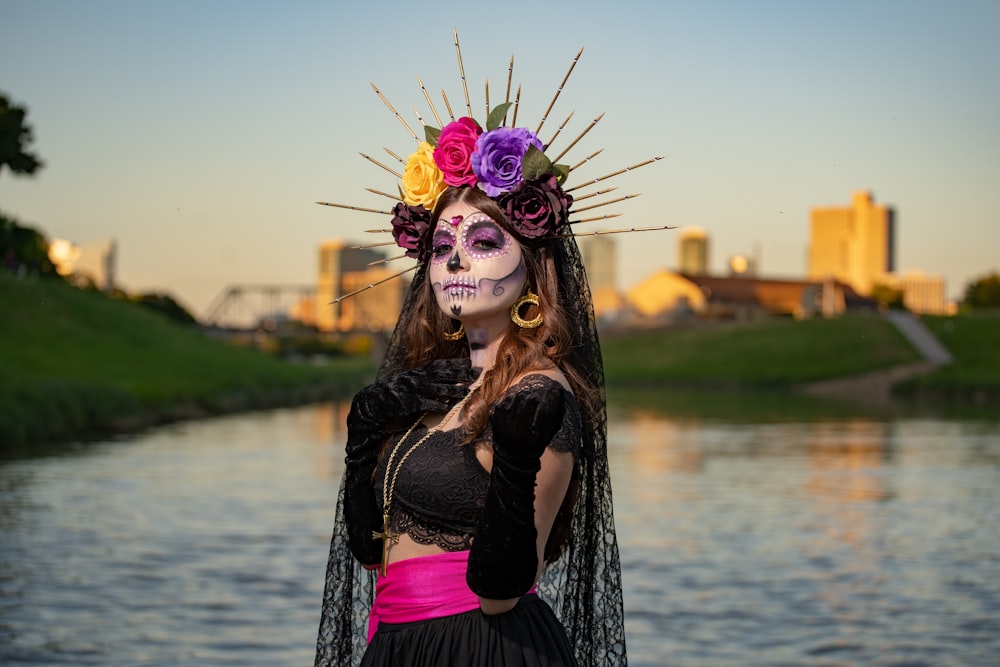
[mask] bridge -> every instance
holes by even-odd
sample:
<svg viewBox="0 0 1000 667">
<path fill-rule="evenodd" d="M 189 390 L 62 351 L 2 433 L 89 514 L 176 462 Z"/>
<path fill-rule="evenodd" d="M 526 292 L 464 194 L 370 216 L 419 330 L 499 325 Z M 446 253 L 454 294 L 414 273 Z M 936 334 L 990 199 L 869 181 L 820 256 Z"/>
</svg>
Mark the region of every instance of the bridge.
<svg viewBox="0 0 1000 667">
<path fill-rule="evenodd" d="M 265 320 L 287 316 L 290 310 L 304 299 L 316 297 L 316 285 L 243 284 L 226 286 L 211 303 L 198 321 L 204 326 L 228 329 L 247 329 L 256 328 Z"/>
</svg>

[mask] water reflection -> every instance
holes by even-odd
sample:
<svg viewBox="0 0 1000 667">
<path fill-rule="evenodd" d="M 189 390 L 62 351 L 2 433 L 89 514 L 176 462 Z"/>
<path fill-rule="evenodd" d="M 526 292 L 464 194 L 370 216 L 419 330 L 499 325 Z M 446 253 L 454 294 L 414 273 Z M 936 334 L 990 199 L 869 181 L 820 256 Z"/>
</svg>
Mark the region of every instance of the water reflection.
<svg viewBox="0 0 1000 667">
<path fill-rule="evenodd" d="M 643 395 L 634 401 L 612 396 L 609 441 L 624 578 L 630 665 L 913 665 L 989 665 L 1000 646 L 1000 539 L 995 512 L 1000 496 L 1000 436 L 994 422 L 861 413 L 839 406 L 773 397 Z M 0 463 L 0 660 L 3 664 L 152 665 L 310 665 L 336 488 L 342 471 L 345 404 L 325 405 L 175 425 L 129 439 L 61 450 L 58 455 Z"/>
</svg>

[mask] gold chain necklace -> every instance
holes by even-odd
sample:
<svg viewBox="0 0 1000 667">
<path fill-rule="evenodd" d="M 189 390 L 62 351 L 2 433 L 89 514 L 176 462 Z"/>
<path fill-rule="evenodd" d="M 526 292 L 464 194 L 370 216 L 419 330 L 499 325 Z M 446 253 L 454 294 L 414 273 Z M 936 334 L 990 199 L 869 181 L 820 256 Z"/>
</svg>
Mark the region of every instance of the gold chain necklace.
<svg viewBox="0 0 1000 667">
<path fill-rule="evenodd" d="M 383 480 L 383 524 L 382 531 L 372 531 L 372 539 L 383 539 L 383 548 L 381 568 L 381 576 L 386 576 L 389 543 L 398 543 L 399 534 L 390 533 L 389 528 L 390 508 L 398 475 L 408 456 L 426 442 L 431 436 L 440 431 L 462 409 L 482 380 L 482 375 L 469 386 L 469 392 L 446 413 L 443 419 L 436 425 L 428 430 L 426 434 L 403 454 L 394 470 L 392 470 L 393 462 L 402 445 L 421 422 L 426 418 L 429 413 L 425 413 L 416 420 L 394 446 L 387 460 L 385 474 Z"/>
</svg>

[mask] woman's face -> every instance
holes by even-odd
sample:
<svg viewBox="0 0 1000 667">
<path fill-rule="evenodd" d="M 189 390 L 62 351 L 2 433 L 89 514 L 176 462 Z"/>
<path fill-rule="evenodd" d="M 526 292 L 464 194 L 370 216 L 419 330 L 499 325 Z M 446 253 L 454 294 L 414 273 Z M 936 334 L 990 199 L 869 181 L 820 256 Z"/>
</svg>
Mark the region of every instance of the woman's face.
<svg viewBox="0 0 1000 667">
<path fill-rule="evenodd" d="M 438 305 L 445 314 L 464 323 L 474 323 L 491 318 L 508 317 L 510 308 L 522 293 L 526 282 L 526 271 L 520 244 L 497 222 L 471 205 L 459 201 L 443 209 L 432 237 L 429 277 Z"/>
</svg>

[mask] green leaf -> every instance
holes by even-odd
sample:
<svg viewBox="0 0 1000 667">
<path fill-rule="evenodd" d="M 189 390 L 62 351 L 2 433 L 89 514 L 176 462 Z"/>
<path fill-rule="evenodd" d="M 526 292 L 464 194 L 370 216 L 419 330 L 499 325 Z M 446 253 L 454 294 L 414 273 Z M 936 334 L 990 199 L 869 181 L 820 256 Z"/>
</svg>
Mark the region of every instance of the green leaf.
<svg viewBox="0 0 1000 667">
<path fill-rule="evenodd" d="M 491 131 L 501 126 L 508 111 L 513 103 L 507 102 L 494 107 L 490 112 L 487 120 L 486 127 L 487 131 Z"/>
<path fill-rule="evenodd" d="M 435 147 L 437 146 L 439 137 L 441 133 L 440 129 L 430 126 L 424 126 L 425 134 L 425 139 L 430 145 Z"/>
<path fill-rule="evenodd" d="M 553 166 L 553 171 L 557 178 L 557 182 L 561 187 L 567 179 L 570 172 L 570 166 L 563 164 L 557 164 Z"/>
<path fill-rule="evenodd" d="M 554 173 L 554 168 L 550 160 L 535 145 L 531 144 L 528 148 L 522 161 L 522 176 L 524 180 L 528 181 L 536 179 L 547 174 Z"/>
</svg>

